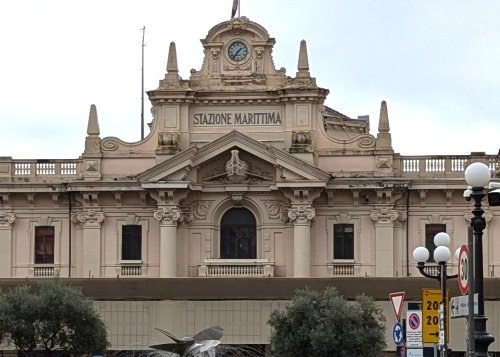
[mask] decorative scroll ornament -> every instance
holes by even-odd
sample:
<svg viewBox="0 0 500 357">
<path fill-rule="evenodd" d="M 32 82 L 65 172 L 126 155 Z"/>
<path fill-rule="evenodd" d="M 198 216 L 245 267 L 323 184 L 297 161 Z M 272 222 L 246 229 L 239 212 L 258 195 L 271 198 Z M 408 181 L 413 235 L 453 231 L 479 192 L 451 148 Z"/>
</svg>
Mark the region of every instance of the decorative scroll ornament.
<svg viewBox="0 0 500 357">
<path fill-rule="evenodd" d="M 154 211 L 154 218 L 159 221 L 163 225 L 175 225 L 179 222 L 184 221 L 184 215 L 181 210 L 177 207 L 160 207 L 158 210 Z"/>
<path fill-rule="evenodd" d="M 314 221 L 315 217 L 315 209 L 310 206 L 292 206 L 288 211 L 288 216 L 291 222 L 293 222 L 296 224 L 310 224 L 313 219 Z"/>
<path fill-rule="evenodd" d="M 15 220 L 15 216 L 13 213 L 9 213 L 1 211 L 0 212 L 0 228 L 9 227 L 10 227 Z"/>
<path fill-rule="evenodd" d="M 82 224 L 84 228 L 100 228 L 101 224 L 103 221 L 105 216 L 103 212 L 98 212 L 94 210 L 89 210 L 85 211 L 79 212 L 72 216 L 72 221 L 77 224 Z"/>
<path fill-rule="evenodd" d="M 371 219 L 379 223 L 390 223 L 399 219 L 400 221 L 404 221 L 406 218 L 406 214 L 401 212 L 384 207 L 377 211 L 372 211 L 370 214 Z"/>
</svg>

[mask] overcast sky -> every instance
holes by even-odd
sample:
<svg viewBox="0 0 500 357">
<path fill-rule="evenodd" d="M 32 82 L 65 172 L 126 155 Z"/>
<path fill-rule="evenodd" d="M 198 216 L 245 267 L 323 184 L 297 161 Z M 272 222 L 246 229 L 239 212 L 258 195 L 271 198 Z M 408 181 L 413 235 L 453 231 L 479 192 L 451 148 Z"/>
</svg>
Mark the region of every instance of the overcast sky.
<svg viewBox="0 0 500 357">
<path fill-rule="evenodd" d="M 276 68 L 285 67 L 289 75 L 295 75 L 300 39 L 307 41 L 311 75 L 317 78 L 318 85 L 331 91 L 325 104 L 349 116 L 370 115 L 372 135 L 376 135 L 381 100 L 387 100 L 394 150 L 404 155 L 466 154 L 476 150 L 496 155 L 500 148 L 500 39 L 500 0 L 241 0 L 241 15 L 264 26 L 276 41 L 273 54 Z M 90 104 L 96 104 L 102 137 L 116 136 L 126 141 L 140 140 L 141 76 L 141 27 L 146 26 L 145 69 L 145 90 L 156 89 L 166 70 L 168 47 L 171 40 L 176 43 L 180 75 L 187 80 L 191 68 L 200 69 L 204 56 L 200 41 L 212 26 L 229 19 L 233 0 L 93 0 L 79 1 L 57 0 L 0 1 L 0 156 L 11 156 L 15 159 L 76 158 L 83 153 Z M 145 122 L 151 121 L 150 106 L 146 95 Z"/>
</svg>

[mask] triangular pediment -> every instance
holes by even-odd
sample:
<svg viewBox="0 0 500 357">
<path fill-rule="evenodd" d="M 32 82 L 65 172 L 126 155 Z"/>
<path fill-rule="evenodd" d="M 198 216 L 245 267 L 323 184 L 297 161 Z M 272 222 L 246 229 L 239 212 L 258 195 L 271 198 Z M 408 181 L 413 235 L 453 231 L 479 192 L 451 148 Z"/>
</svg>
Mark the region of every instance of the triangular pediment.
<svg viewBox="0 0 500 357">
<path fill-rule="evenodd" d="M 237 131 L 233 131 L 200 148 L 196 146 L 175 155 L 169 159 L 137 175 L 137 179 L 143 183 L 150 183 L 162 181 L 179 181 L 190 182 L 194 184 L 231 184 L 238 180 L 238 169 L 245 173 L 237 183 L 260 184 L 291 183 L 310 182 L 320 187 L 325 185 L 330 179 L 330 174 L 315 167 L 284 151 L 257 141 Z"/>
</svg>

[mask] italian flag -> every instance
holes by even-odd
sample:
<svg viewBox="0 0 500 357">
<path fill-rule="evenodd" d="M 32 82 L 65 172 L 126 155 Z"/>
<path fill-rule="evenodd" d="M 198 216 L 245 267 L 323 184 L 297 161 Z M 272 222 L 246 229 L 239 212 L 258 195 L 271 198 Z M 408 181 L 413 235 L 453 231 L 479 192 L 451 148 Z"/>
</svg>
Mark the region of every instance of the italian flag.
<svg viewBox="0 0 500 357">
<path fill-rule="evenodd" d="M 233 0 L 232 10 L 231 14 L 231 18 L 234 18 L 237 12 L 237 11 L 239 4 L 239 0 Z"/>
</svg>

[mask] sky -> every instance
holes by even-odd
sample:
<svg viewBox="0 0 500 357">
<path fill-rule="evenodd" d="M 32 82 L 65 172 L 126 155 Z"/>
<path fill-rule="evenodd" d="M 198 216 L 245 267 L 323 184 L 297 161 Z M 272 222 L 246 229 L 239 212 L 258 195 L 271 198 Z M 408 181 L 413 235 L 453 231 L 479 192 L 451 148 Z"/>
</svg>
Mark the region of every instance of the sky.
<svg viewBox="0 0 500 357">
<path fill-rule="evenodd" d="M 288 75 L 295 75 L 300 41 L 307 40 L 310 71 L 319 86 L 330 90 L 326 105 L 352 118 L 369 114 L 372 134 L 376 136 L 381 100 L 387 101 L 394 151 L 403 155 L 462 155 L 478 151 L 496 155 L 500 148 L 500 20 L 500 0 L 241 0 L 241 15 L 264 26 L 276 41 L 273 56 L 276 68 L 286 67 Z M 79 1 L 57 0 L 0 1 L 0 154 L 18 159 L 73 159 L 83 154 L 89 110 L 92 103 L 97 106 L 101 137 L 113 136 L 132 142 L 140 140 L 142 27 L 145 26 L 144 86 L 146 91 L 156 89 L 166 70 L 169 42 L 175 41 L 181 78 L 188 79 L 191 68 L 200 70 L 203 58 L 203 48 L 200 42 L 213 26 L 230 18 L 232 0 L 93 0 Z M 150 104 L 145 95 L 145 123 L 151 121 Z"/>
</svg>

